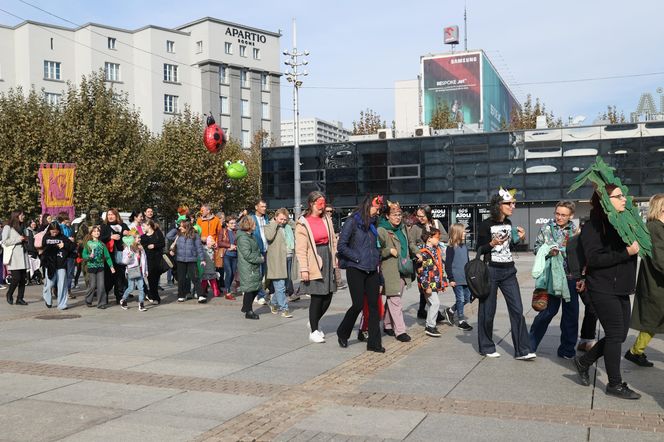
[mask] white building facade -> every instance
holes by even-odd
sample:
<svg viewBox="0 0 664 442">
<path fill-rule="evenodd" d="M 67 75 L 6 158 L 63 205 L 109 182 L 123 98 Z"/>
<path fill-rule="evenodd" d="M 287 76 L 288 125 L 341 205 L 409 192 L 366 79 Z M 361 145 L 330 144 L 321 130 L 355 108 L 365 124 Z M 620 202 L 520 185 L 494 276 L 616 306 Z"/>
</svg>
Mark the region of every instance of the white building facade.
<svg viewBox="0 0 664 442">
<path fill-rule="evenodd" d="M 307 144 L 330 143 L 344 142 L 348 141 L 351 131 L 344 128 L 341 122 L 335 121 L 330 122 L 317 118 L 301 118 L 299 121 L 299 132 L 300 136 L 299 141 L 301 145 Z M 282 121 L 281 126 L 281 146 L 290 146 L 294 145 L 294 139 L 293 120 Z"/>
<path fill-rule="evenodd" d="M 253 134 L 262 129 L 276 136 L 280 130 L 280 34 L 207 17 L 172 29 L 150 25 L 136 30 L 128 30 L 90 23 L 75 29 L 28 21 L 12 27 L 0 26 L 0 93 L 19 86 L 27 93 L 32 87 L 43 91 L 50 102 L 58 103 L 68 82 L 78 84 L 83 76 L 103 69 L 109 87 L 128 95 L 130 104 L 134 105 L 151 131 L 160 132 L 164 122 L 188 106 L 196 113 L 212 112 L 219 125 L 248 147 Z"/>
</svg>

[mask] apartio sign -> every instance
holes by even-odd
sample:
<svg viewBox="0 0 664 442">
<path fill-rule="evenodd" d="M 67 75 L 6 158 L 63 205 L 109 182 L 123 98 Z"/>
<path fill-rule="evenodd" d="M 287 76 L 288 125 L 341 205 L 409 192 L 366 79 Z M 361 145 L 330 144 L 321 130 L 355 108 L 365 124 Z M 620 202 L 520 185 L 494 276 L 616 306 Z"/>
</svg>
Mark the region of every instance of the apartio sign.
<svg viewBox="0 0 664 442">
<path fill-rule="evenodd" d="M 265 35 L 259 33 L 253 32 L 247 30 L 243 30 L 232 27 L 228 27 L 225 33 L 225 35 L 233 37 L 238 39 L 238 43 L 253 46 L 257 43 L 266 43 L 267 39 Z"/>
</svg>

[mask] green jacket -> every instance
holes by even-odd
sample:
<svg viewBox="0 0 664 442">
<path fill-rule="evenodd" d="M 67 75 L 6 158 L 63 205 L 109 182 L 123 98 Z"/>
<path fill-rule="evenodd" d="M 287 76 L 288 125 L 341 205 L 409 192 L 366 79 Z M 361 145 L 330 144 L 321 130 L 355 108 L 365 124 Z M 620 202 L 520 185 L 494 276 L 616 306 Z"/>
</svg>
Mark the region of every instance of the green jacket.
<svg viewBox="0 0 664 442">
<path fill-rule="evenodd" d="M 381 247 L 380 251 L 381 255 L 381 271 L 384 281 L 384 294 L 387 296 L 397 296 L 401 294 L 402 288 L 402 278 L 399 272 L 397 258 L 391 255 L 390 249 L 395 248 L 399 253 L 401 245 L 397 235 L 393 234 L 382 227 L 377 228 L 378 237 Z M 408 246 L 410 258 L 412 258 L 419 253 L 419 249 L 416 247 L 415 242 L 408 237 L 405 227 L 401 227 L 404 235 L 408 240 Z M 407 282 L 410 283 L 410 278 L 407 278 Z"/>
<path fill-rule="evenodd" d="M 636 330 L 646 331 L 652 334 L 664 333 L 664 223 L 658 220 L 647 221 L 647 228 L 650 233 L 652 244 L 652 257 L 643 257 L 637 279 L 636 294 L 634 301 L 630 327 Z"/>
<path fill-rule="evenodd" d="M 259 249 L 258 244 L 255 238 L 243 231 L 238 231 L 237 235 L 238 269 L 240 284 L 239 290 L 244 293 L 258 291 L 262 286 L 262 279 L 260 271 L 260 267 L 264 259 Z"/>
</svg>

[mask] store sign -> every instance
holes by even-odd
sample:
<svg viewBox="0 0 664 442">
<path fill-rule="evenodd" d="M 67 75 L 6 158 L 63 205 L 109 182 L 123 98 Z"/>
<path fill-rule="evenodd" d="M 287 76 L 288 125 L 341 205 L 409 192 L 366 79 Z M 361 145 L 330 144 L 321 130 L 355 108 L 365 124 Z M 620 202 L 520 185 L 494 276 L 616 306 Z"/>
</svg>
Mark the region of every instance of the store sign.
<svg viewBox="0 0 664 442">
<path fill-rule="evenodd" d="M 255 46 L 256 43 L 266 43 L 267 39 L 265 35 L 258 33 L 240 29 L 228 27 L 225 33 L 225 35 L 235 38 L 237 38 L 238 43 L 246 45 Z"/>
</svg>

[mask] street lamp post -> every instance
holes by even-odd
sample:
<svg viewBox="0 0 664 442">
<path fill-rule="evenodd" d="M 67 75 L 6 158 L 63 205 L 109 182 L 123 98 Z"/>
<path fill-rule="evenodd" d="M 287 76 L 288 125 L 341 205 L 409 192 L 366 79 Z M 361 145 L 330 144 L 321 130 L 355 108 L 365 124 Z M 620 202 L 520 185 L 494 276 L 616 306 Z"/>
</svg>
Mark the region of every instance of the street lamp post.
<svg viewBox="0 0 664 442">
<path fill-rule="evenodd" d="M 288 82 L 293 83 L 293 93 L 294 119 L 293 123 L 294 143 L 294 214 L 296 221 L 299 217 L 301 212 L 301 183 L 300 160 L 299 131 L 299 89 L 303 83 L 300 78 L 309 74 L 305 71 L 299 72 L 297 68 L 308 64 L 304 57 L 309 55 L 309 51 L 298 52 L 296 38 L 296 22 L 293 18 L 292 27 L 293 49 L 290 51 L 284 51 L 283 54 L 290 58 L 284 63 L 290 67 L 290 71 L 285 74 Z"/>
</svg>

